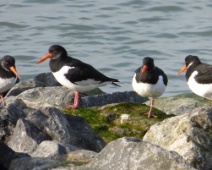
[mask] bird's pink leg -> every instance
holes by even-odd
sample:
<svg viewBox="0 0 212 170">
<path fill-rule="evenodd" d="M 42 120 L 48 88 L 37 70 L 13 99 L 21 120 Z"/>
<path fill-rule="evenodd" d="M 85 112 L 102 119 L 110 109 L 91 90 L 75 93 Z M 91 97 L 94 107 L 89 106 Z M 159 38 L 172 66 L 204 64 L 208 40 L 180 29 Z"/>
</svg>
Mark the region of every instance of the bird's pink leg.
<svg viewBox="0 0 212 170">
<path fill-rule="evenodd" d="M 6 105 L 6 103 L 2 94 L 0 94 L 0 97 L 2 101 L 2 107 L 5 107 Z"/>
<path fill-rule="evenodd" d="M 152 97 L 150 104 L 150 109 L 148 113 L 147 114 L 148 118 L 154 117 L 158 117 L 152 113 L 152 108 L 154 104 L 154 98 Z"/>
<path fill-rule="evenodd" d="M 79 107 L 79 101 L 80 97 L 79 92 L 75 91 L 74 94 L 74 104 L 70 105 L 67 105 L 66 108 L 73 108 L 74 109 Z"/>
</svg>

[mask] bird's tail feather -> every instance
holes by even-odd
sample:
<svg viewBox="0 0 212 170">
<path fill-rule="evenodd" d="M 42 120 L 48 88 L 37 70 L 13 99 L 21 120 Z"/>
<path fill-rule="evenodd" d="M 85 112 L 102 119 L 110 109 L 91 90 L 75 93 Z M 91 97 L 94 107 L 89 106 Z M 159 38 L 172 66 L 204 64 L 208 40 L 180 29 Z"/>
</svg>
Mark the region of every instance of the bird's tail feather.
<svg viewBox="0 0 212 170">
<path fill-rule="evenodd" d="M 121 86 L 113 82 L 111 84 L 115 85 L 116 86 L 121 87 Z M 119 82 L 118 80 L 117 82 Z"/>
</svg>

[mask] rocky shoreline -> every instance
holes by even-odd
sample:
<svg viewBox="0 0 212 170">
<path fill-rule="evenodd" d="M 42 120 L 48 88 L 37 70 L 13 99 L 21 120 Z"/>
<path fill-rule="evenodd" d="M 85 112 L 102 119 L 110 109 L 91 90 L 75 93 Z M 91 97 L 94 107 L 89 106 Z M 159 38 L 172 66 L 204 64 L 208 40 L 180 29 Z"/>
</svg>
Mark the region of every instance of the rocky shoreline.
<svg viewBox="0 0 212 170">
<path fill-rule="evenodd" d="M 155 106 L 158 110 L 158 115 L 161 114 L 158 119 L 145 119 L 141 115 L 137 109 L 142 107 L 146 108 L 149 103 L 148 98 L 143 98 L 132 92 L 119 92 L 111 94 L 106 94 L 99 90 L 92 91 L 87 95 L 83 95 L 81 101 L 81 107 L 86 108 L 95 107 L 99 114 L 103 114 L 103 108 L 111 108 L 106 112 L 107 116 L 106 122 L 110 125 L 100 126 L 103 130 L 107 127 L 106 131 L 110 130 L 120 134 L 120 138 L 106 142 L 91 126 L 89 121 L 84 119 L 80 115 L 68 114 L 64 111 L 64 106 L 72 102 L 73 96 L 73 92 L 66 88 L 59 85 L 50 72 L 36 76 L 32 81 L 20 82 L 10 90 L 5 98 L 7 106 L 0 109 L 0 169 L 21 170 L 33 169 L 44 170 L 48 169 L 63 170 L 95 170 L 93 169 L 102 170 L 114 169 L 125 170 L 140 170 L 144 169 L 157 170 L 171 169 L 176 170 L 188 170 L 192 169 L 207 170 L 212 169 L 212 109 L 209 101 L 203 99 L 191 94 L 160 98 L 155 101 Z M 139 130 L 134 129 L 140 124 L 140 118 L 144 121 L 142 126 L 149 126 L 140 139 L 135 137 Z M 130 115 L 126 120 L 120 122 L 122 115 Z M 126 105 L 125 103 L 132 103 L 133 106 L 127 105 L 128 109 L 119 107 Z M 167 115 L 176 115 L 171 117 Z M 136 114 L 132 115 L 134 111 Z"/>
</svg>

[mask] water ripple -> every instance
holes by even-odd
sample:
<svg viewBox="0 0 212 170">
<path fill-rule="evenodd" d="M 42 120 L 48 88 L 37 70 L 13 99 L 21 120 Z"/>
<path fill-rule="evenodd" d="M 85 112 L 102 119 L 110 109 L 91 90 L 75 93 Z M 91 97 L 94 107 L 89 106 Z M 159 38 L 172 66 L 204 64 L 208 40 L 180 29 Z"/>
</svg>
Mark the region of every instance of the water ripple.
<svg viewBox="0 0 212 170">
<path fill-rule="evenodd" d="M 0 27 L 5 27 L 14 28 L 12 29 L 17 28 L 25 28 L 29 26 L 30 25 L 23 25 L 15 23 L 9 22 L 0 22 Z"/>
<path fill-rule="evenodd" d="M 153 11 L 168 12 L 175 12 L 184 11 L 184 8 L 177 6 L 159 6 L 150 8 L 146 9 L 149 11 Z"/>
<path fill-rule="evenodd" d="M 132 77 L 135 69 L 141 65 L 144 57 L 149 56 L 155 58 L 155 64 L 162 67 L 169 77 L 169 85 L 164 95 L 174 95 L 183 92 L 190 92 L 186 83 L 184 76 L 176 76 L 177 71 L 184 65 L 185 56 L 191 54 L 199 56 L 201 60 L 211 64 L 211 38 L 212 34 L 211 23 L 211 10 L 212 4 L 210 0 L 200 1 L 202 0 L 188 1 L 179 0 L 173 1 L 148 1 L 132 0 L 100 1 L 94 0 L 90 1 L 76 0 L 28 0 L 10 1 L 2 0 L 0 3 L 0 22 L 1 36 L 0 40 L 1 48 L 1 57 L 7 54 L 15 56 L 18 70 L 22 76 L 22 80 L 31 79 L 36 75 L 43 72 L 49 72 L 50 70 L 47 61 L 37 66 L 36 61 L 40 58 L 47 52 L 50 45 L 55 44 L 60 44 L 64 46 L 70 55 L 92 65 L 107 75 L 115 78 L 119 77 L 121 88 L 113 88 L 109 86 L 102 88 L 104 91 L 108 92 L 132 90 L 131 83 Z"/>
</svg>

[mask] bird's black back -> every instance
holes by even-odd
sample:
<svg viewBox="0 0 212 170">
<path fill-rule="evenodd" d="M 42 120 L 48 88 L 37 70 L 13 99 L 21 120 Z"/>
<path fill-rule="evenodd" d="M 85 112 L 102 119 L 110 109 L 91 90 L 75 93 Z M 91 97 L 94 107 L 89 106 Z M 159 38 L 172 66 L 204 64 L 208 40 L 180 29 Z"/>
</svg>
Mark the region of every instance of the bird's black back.
<svg viewBox="0 0 212 170">
<path fill-rule="evenodd" d="M 146 71 L 142 73 L 142 67 L 140 67 L 135 70 L 136 76 L 136 81 L 139 82 L 151 84 L 156 84 L 159 78 L 159 76 L 162 76 L 163 77 L 163 81 L 166 86 L 168 82 L 168 78 L 166 74 L 159 68 L 155 66 L 153 69 L 147 70 Z"/>
</svg>

